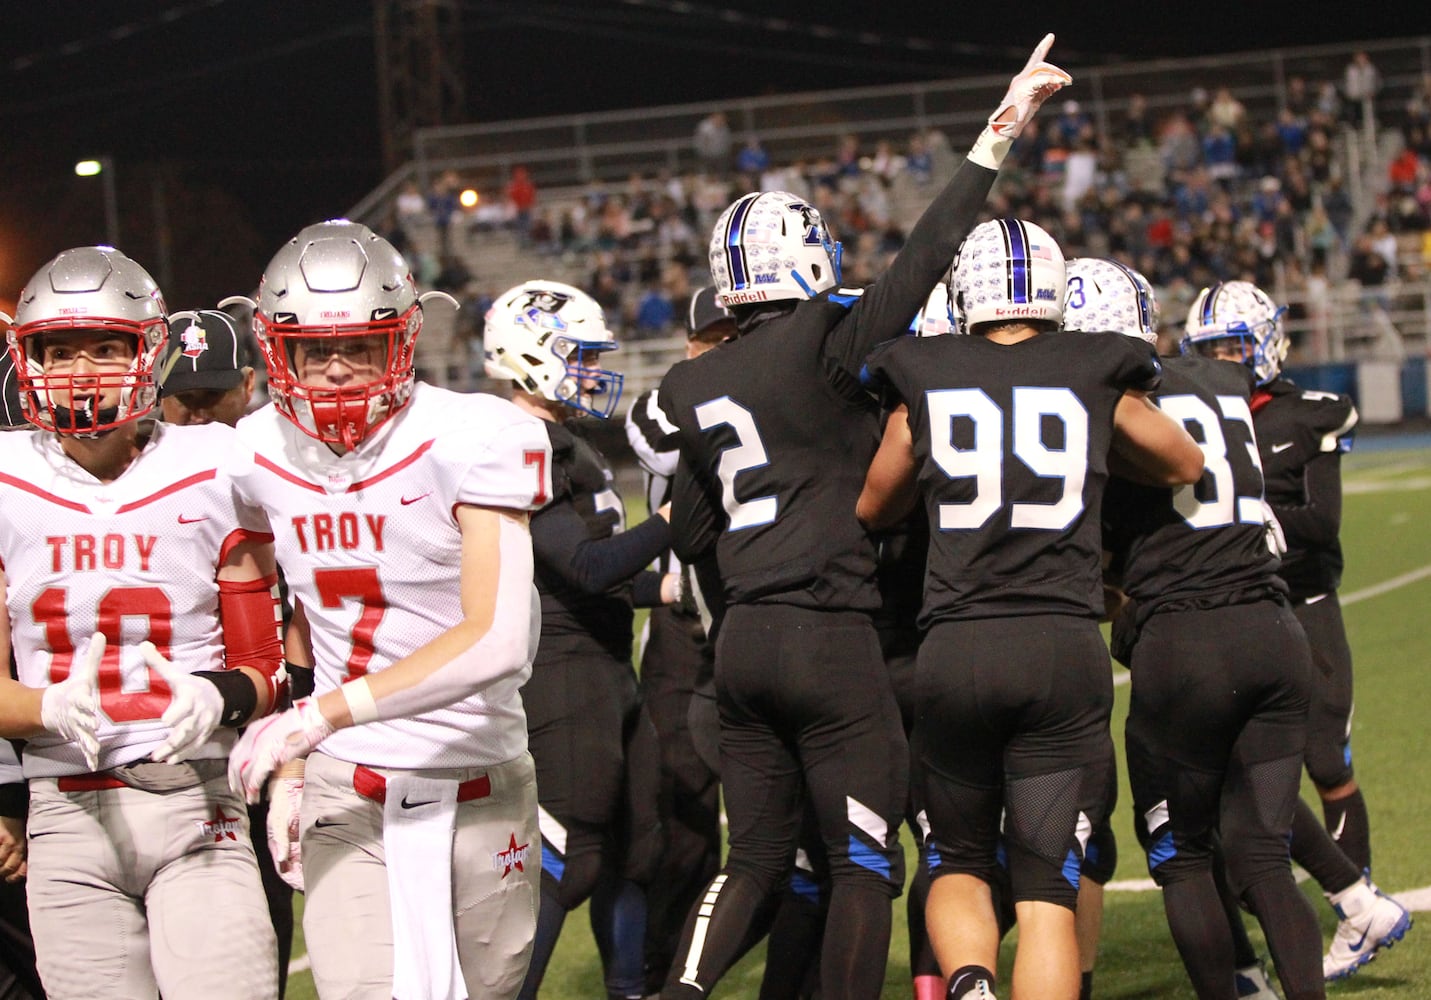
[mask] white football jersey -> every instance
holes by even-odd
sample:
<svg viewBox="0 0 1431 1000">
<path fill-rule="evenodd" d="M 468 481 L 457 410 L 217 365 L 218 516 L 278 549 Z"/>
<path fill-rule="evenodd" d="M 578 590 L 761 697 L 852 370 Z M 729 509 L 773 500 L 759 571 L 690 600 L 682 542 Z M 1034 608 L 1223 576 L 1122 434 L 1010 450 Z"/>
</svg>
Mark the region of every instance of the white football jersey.
<svg viewBox="0 0 1431 1000">
<path fill-rule="evenodd" d="M 58 436 L 42 431 L 0 433 L 0 557 L 8 582 L 6 597 L 19 681 L 34 688 L 63 680 L 94 631 L 104 632 L 108 645 L 100 665 L 102 769 L 143 759 L 169 732 L 160 717 L 170 701 L 168 686 L 143 661 L 136 646 L 148 639 L 180 669 L 190 672 L 224 667 L 216 574 L 228 548 L 245 537 L 270 537 L 263 512 L 239 501 L 223 463 L 236 448 L 235 432 L 224 424 L 179 427 L 157 424 L 145 448 L 113 483 L 101 483 L 63 454 Z M 86 773 L 79 747 L 48 734 L 29 740 L 24 753 L 24 770 L 29 777 Z M 220 729 L 195 757 L 225 757 L 234 742 L 235 730 Z"/>
<path fill-rule="evenodd" d="M 544 506 L 551 494 L 551 446 L 542 422 L 505 400 L 486 394 L 460 394 L 419 383 L 408 406 L 352 452 L 340 456 L 299 430 L 270 404 L 237 425 L 245 451 L 234 475 L 241 493 L 266 510 L 275 529 L 275 550 L 290 591 L 305 607 L 315 659 L 315 691 L 319 696 L 360 675 L 378 673 L 462 622 L 460 570 L 461 539 L 454 508 L 463 504 L 523 510 Z M 383 720 L 339 731 L 320 744 L 324 753 L 355 763 L 396 768 L 436 768 L 495 765 L 518 757 L 527 747 L 526 723 L 519 690 L 530 674 L 531 655 L 524 668 L 456 704 L 415 717 Z"/>
</svg>

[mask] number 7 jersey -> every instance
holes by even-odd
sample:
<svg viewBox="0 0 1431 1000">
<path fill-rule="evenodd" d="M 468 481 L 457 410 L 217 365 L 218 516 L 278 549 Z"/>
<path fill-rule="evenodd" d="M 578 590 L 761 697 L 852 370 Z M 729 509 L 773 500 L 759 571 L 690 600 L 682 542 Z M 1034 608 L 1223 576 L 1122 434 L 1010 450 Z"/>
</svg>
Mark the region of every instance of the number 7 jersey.
<svg viewBox="0 0 1431 1000">
<path fill-rule="evenodd" d="M 229 548 L 245 538 L 269 538 L 263 513 L 241 502 L 220 463 L 234 448 L 234 430 L 224 425 L 174 427 L 160 424 L 128 468 L 115 481 L 102 484 L 65 455 L 55 435 L 39 431 L 6 433 L 0 436 L 0 555 L 6 576 L 11 642 L 21 683 L 40 688 L 67 678 L 74 657 L 96 630 L 104 633 L 109 644 L 100 665 L 101 721 L 101 769 L 143 760 L 169 733 L 160 717 L 171 699 L 167 684 L 144 663 L 136 647 L 147 639 L 184 672 L 219 669 L 225 665 L 216 576 Z M 28 777 L 81 774 L 88 770 L 76 745 L 47 734 L 29 740 L 23 758 Z M 194 756 L 225 758 L 234 740 L 234 730 L 221 729 Z"/>
<path fill-rule="evenodd" d="M 315 692 L 320 695 L 358 676 L 379 672 L 417 650 L 463 620 L 460 579 L 462 541 L 454 510 L 461 504 L 531 511 L 547 503 L 551 490 L 551 447 L 542 422 L 495 396 L 458 394 L 419 383 L 408 408 L 354 451 L 340 457 L 300 432 L 270 405 L 242 420 L 237 428 L 244 446 L 233 473 L 241 494 L 266 510 L 274 529 L 276 554 L 291 593 L 304 606 L 315 659 Z M 535 636 L 525 666 L 457 703 L 413 718 L 388 719 L 342 730 L 322 743 L 322 752 L 354 763 L 397 768 L 439 768 L 492 765 L 513 759 L 526 750 L 526 724 L 519 691 L 529 674 Z"/>
</svg>

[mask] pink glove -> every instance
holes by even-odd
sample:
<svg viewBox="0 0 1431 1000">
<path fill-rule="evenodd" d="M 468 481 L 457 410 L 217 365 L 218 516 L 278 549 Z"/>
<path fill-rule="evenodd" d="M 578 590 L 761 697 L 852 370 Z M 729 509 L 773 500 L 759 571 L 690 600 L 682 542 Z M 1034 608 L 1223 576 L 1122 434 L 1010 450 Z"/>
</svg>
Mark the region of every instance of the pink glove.
<svg viewBox="0 0 1431 1000">
<path fill-rule="evenodd" d="M 249 725 L 230 755 L 228 773 L 231 789 L 250 803 L 256 803 L 267 780 L 281 765 L 306 755 L 335 730 L 320 712 L 314 699 L 308 697 L 281 714 L 267 716 Z"/>
<path fill-rule="evenodd" d="M 300 807 L 304 785 L 304 780 L 301 763 L 294 763 L 285 767 L 282 772 L 274 775 L 268 783 L 269 807 L 267 818 L 267 837 L 269 849 L 279 875 L 283 881 L 296 891 L 305 891 L 300 848 Z"/>
</svg>

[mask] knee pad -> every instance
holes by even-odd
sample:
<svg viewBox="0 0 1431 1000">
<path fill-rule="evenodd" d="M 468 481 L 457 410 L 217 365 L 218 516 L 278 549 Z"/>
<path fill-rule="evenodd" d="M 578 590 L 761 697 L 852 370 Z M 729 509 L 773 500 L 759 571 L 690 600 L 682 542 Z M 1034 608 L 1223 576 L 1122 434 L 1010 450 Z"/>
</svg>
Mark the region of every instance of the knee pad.
<svg viewBox="0 0 1431 1000">
<path fill-rule="evenodd" d="M 568 858 L 559 858 L 544 842 L 542 878 L 543 895 L 556 900 L 562 908 L 568 911 L 575 909 L 588 899 L 594 891 L 601 872 L 601 857 L 599 853 L 584 853 Z"/>
<path fill-rule="evenodd" d="M 1106 819 L 1095 827 L 1085 849 L 1081 869 L 1081 875 L 1101 886 L 1111 880 L 1117 865 L 1117 848 L 1116 839 L 1109 822 Z"/>
<path fill-rule="evenodd" d="M 1318 739 L 1316 733 L 1309 732 L 1305 760 L 1306 770 L 1313 783 L 1323 789 L 1335 788 L 1350 782 L 1354 777 L 1350 741 Z"/>
<path fill-rule="evenodd" d="M 1210 830 L 1205 837 L 1191 838 L 1175 837 L 1169 817 L 1167 801 L 1163 800 L 1143 814 L 1135 817 L 1135 827 L 1140 845 L 1145 852 L 1149 874 L 1158 886 L 1163 887 L 1207 869 L 1214 861 L 1212 834 Z"/>
</svg>

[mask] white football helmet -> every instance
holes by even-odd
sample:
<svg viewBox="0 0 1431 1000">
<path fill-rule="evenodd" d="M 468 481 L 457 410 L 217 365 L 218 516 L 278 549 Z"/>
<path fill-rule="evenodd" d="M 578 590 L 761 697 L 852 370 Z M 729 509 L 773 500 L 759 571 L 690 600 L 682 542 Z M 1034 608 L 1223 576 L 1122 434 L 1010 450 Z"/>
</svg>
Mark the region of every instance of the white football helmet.
<svg viewBox="0 0 1431 1000">
<path fill-rule="evenodd" d="M 934 288 L 910 327 L 910 332 L 919 337 L 924 337 L 964 333 L 953 313 L 950 302 L 948 284 L 942 280 Z"/>
<path fill-rule="evenodd" d="M 795 299 L 808 299 L 840 283 L 841 246 L 832 239 L 819 211 L 798 196 L 787 192 L 750 193 L 733 202 L 721 215 L 713 230 L 709 253 L 711 270 L 722 306 Z"/>
<path fill-rule="evenodd" d="M 601 307 L 591 296 L 572 286 L 555 281 L 533 280 L 508 290 L 497 298 L 487 314 L 483 340 L 485 372 L 491 378 L 511 380 L 521 390 L 604 419 L 615 411 L 624 381 L 622 374 L 595 365 L 596 355 L 619 347 L 607 325 Z"/>
<path fill-rule="evenodd" d="M 1016 320 L 1062 321 L 1066 286 L 1065 262 L 1061 249 L 1046 231 L 1034 224 L 1016 218 L 983 222 L 971 231 L 957 252 L 950 278 L 950 298 L 953 315 L 963 329 L 970 331 L 978 324 Z"/>
<path fill-rule="evenodd" d="M 1191 305 L 1187 317 L 1184 337 L 1180 345 L 1182 353 L 1206 353 L 1206 347 L 1220 341 L 1235 340 L 1240 347 L 1242 361 L 1254 371 L 1259 385 L 1264 385 L 1277 378 L 1290 346 L 1281 321 L 1286 309 L 1277 306 L 1269 296 L 1254 284 L 1244 281 L 1219 282 L 1202 290 Z"/>
<path fill-rule="evenodd" d="M 16 367 L 24 418 L 41 428 L 62 434 L 92 437 L 147 415 L 154 407 L 157 396 L 153 366 L 167 339 L 166 307 L 159 288 L 147 271 L 120 251 L 105 245 L 65 250 L 37 271 L 20 293 L 14 318 L 0 314 L 8 328 L 8 345 Z M 43 366 L 46 339 L 80 331 L 116 333 L 134 338 L 134 358 L 123 371 L 46 373 Z M 117 405 L 99 407 L 97 392 L 118 389 Z M 60 396 L 70 401 L 68 408 L 55 402 Z"/>
<path fill-rule="evenodd" d="M 1075 258 L 1067 262 L 1067 293 L 1064 306 L 1064 330 L 1074 332 L 1116 332 L 1139 338 L 1156 347 L 1158 339 L 1159 307 L 1152 286 L 1141 273 L 1114 260 L 1102 258 Z"/>
<path fill-rule="evenodd" d="M 307 227 L 276 253 L 263 273 L 256 303 L 239 296 L 222 301 L 220 307 L 244 301 L 254 308 L 254 328 L 269 375 L 268 390 L 277 410 L 305 433 L 326 443 L 351 450 L 409 403 L 413 389 L 415 340 L 422 327 L 422 303 L 434 296 L 456 303 L 447 293 L 429 292 L 419 296 L 405 259 L 392 245 L 363 225 L 339 218 Z M 347 358 L 375 339 L 381 344 L 384 361 L 377 377 L 337 386 L 304 383 L 294 359 L 297 347 Z"/>
</svg>

